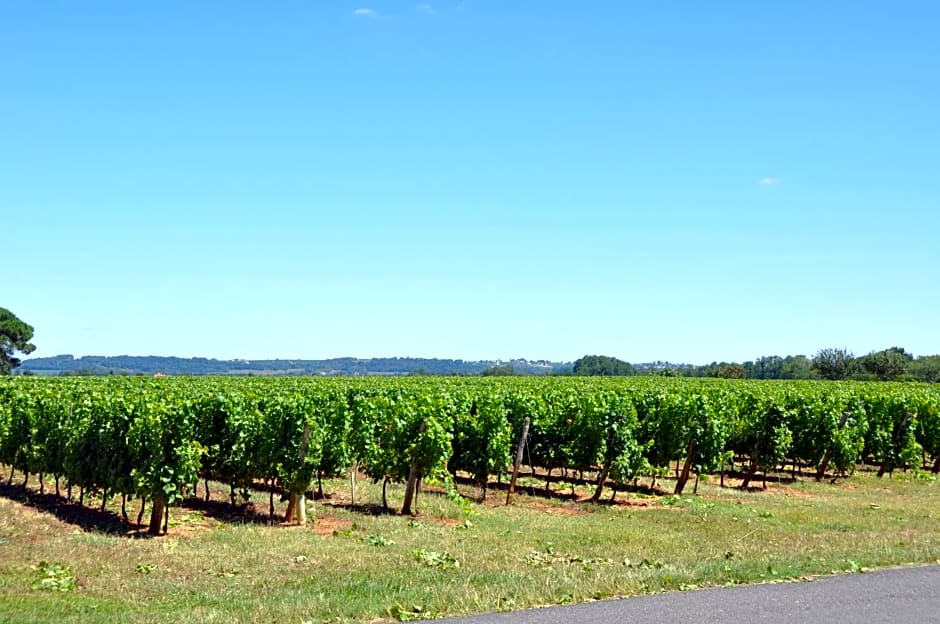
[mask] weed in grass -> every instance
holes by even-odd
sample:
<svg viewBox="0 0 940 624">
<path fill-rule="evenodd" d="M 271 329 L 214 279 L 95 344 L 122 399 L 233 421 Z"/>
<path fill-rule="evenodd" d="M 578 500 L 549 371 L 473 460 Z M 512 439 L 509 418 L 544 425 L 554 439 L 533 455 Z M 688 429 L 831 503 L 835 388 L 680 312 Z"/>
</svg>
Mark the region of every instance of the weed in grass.
<svg viewBox="0 0 940 624">
<path fill-rule="evenodd" d="M 574 564 L 579 565 L 585 570 L 590 570 L 593 566 L 602 565 L 612 565 L 615 563 L 612 559 L 599 557 L 586 557 L 582 555 L 557 555 L 552 544 L 547 544 L 545 548 L 541 551 L 534 550 L 527 554 L 523 559 L 526 564 L 533 567 L 543 567 L 555 565 L 570 565 Z"/>
<path fill-rule="evenodd" d="M 405 622 L 410 621 L 436 619 L 438 616 L 421 605 L 413 605 L 408 608 L 395 604 L 387 608 L 387 613 L 393 620 Z"/>
<path fill-rule="evenodd" d="M 178 517 L 171 517 L 168 523 L 168 527 L 174 528 L 183 526 L 196 525 L 200 525 L 204 523 L 206 518 L 202 511 L 197 510 Z"/>
<path fill-rule="evenodd" d="M 71 568 L 61 564 L 42 561 L 37 565 L 30 567 L 38 573 L 38 577 L 30 586 L 30 590 L 38 590 L 68 592 L 74 590 L 76 586 L 75 578 L 72 575 Z"/>
<path fill-rule="evenodd" d="M 630 568 L 651 569 L 662 569 L 667 567 L 665 563 L 659 560 L 653 559 L 645 558 L 638 562 L 632 562 L 629 560 L 624 560 L 623 565 Z"/>
<path fill-rule="evenodd" d="M 414 549 L 412 553 L 415 559 L 420 562 L 429 567 L 434 567 L 442 569 L 455 569 L 460 567 L 460 563 L 458 559 L 448 552 L 442 552 L 430 551 L 422 549 Z"/>
<path fill-rule="evenodd" d="M 340 529 L 335 529 L 332 533 L 332 537 L 353 537 L 356 533 L 350 529 L 338 530 Z"/>
<path fill-rule="evenodd" d="M 366 542 L 374 546 L 382 546 L 380 547 L 390 546 L 396 542 L 389 540 L 381 535 L 374 534 L 366 537 L 364 539 Z"/>
</svg>

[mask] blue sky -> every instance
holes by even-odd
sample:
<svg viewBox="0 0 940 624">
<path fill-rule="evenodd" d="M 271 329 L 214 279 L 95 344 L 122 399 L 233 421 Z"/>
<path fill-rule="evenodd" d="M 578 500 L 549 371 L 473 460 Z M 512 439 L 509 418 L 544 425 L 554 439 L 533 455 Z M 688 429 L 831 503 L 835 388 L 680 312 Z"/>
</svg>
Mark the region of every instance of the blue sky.
<svg viewBox="0 0 940 624">
<path fill-rule="evenodd" d="M 845 347 L 860 354 L 898 344 L 917 354 L 940 353 L 940 37 L 940 6 L 933 2 L 561 2 L 340 0 L 272 2 L 101 2 L 0 3 L 0 221 L 5 259 L 0 304 L 35 326 L 36 356 L 146 354 L 256 359 L 397 356 L 569 360 L 594 352 L 637 362 L 657 359 L 699 363 Z"/>
</svg>

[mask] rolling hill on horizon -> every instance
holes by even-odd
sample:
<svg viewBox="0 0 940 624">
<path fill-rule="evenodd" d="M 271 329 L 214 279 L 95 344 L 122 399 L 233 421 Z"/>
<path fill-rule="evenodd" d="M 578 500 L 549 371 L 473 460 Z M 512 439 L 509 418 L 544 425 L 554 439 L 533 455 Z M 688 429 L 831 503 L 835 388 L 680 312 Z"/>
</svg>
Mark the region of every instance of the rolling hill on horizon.
<svg viewBox="0 0 940 624">
<path fill-rule="evenodd" d="M 23 361 L 19 371 L 39 375 L 74 374 L 78 373 L 99 375 L 116 374 L 215 375 L 397 375 L 419 374 L 452 375 L 476 375 L 491 367 L 510 364 L 516 373 L 543 374 L 570 370 L 570 363 L 520 359 L 504 360 L 466 361 L 458 359 L 418 358 L 409 357 L 363 358 L 345 357 L 325 359 L 278 359 L 250 360 L 244 359 L 222 360 L 202 357 L 186 358 L 167 356 L 76 356 L 64 354 L 50 357 L 31 358 Z"/>
</svg>

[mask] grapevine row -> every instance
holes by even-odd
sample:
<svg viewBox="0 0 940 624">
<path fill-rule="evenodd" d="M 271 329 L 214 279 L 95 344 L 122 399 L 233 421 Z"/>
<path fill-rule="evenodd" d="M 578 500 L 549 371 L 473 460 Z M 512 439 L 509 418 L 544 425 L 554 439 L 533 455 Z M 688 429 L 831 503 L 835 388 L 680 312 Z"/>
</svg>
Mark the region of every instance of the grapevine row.
<svg viewBox="0 0 940 624">
<path fill-rule="evenodd" d="M 530 422 L 525 462 L 549 475 L 556 470 L 596 473 L 595 500 L 609 483 L 622 484 L 644 475 L 663 475 L 674 465 L 679 468 L 678 493 L 692 474 L 717 472 L 736 459 L 743 461 L 745 484 L 785 462 L 813 467 L 819 473 L 849 474 L 859 462 L 877 465 L 881 472 L 920 467 L 925 460 L 940 471 L 940 391 L 929 385 L 662 379 L 490 379 L 428 378 L 373 379 L 13 378 L 0 381 L 0 462 L 23 475 L 53 476 L 57 490 L 61 479 L 82 492 L 151 500 L 150 531 L 159 533 L 165 507 L 186 495 L 200 476 L 230 484 L 232 503 L 260 481 L 291 496 L 291 509 L 313 484 L 356 467 L 377 482 L 408 482 L 410 493 L 421 479 L 467 473 L 485 490 L 491 476 L 508 471 L 525 419 Z M 403 512 L 411 511 L 407 493 Z"/>
</svg>

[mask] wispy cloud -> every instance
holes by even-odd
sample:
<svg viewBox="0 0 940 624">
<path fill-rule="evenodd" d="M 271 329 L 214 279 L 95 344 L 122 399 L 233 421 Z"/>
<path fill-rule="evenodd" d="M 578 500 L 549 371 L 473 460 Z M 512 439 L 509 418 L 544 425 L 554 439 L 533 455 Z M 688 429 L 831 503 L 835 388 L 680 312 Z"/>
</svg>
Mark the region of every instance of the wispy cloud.
<svg viewBox="0 0 940 624">
<path fill-rule="evenodd" d="M 378 13 L 375 10 L 367 8 L 358 8 L 353 11 L 351 15 L 358 17 L 365 17 L 374 19 L 379 17 Z"/>
<path fill-rule="evenodd" d="M 761 179 L 759 182 L 760 185 L 769 186 L 776 186 L 782 184 L 782 180 L 777 177 L 769 176 Z"/>
<path fill-rule="evenodd" d="M 416 6 L 417 11 L 429 15 L 435 15 L 438 13 L 433 6 L 429 3 L 421 3 Z"/>
</svg>

